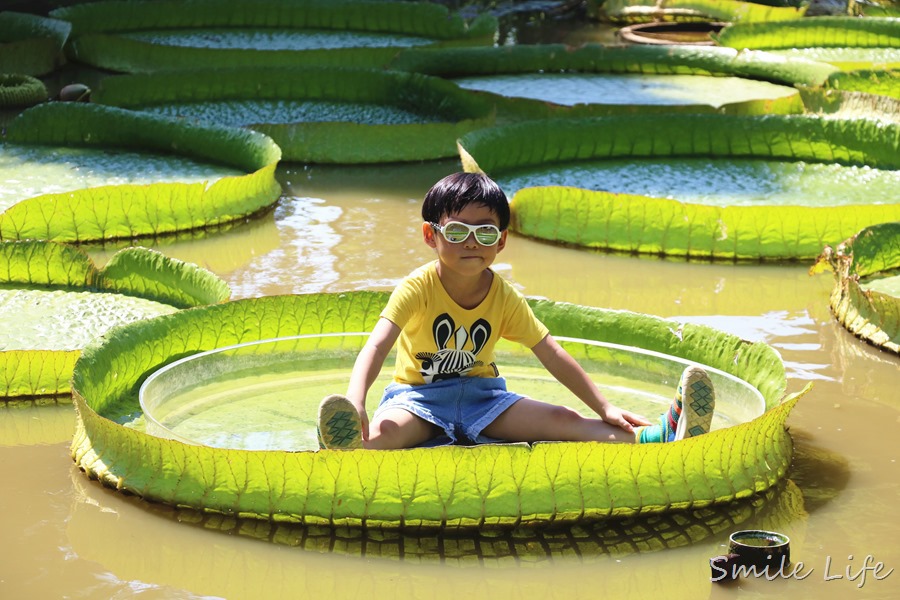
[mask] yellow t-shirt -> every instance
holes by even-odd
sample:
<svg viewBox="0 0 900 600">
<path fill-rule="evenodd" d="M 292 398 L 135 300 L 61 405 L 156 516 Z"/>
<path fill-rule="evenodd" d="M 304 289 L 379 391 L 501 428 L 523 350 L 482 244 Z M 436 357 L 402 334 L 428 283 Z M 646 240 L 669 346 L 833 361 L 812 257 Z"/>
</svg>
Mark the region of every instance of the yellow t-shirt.
<svg viewBox="0 0 900 600">
<path fill-rule="evenodd" d="M 397 344 L 397 359 L 394 375 L 395 382 L 417 385 L 457 376 L 495 377 L 499 375 L 495 362 L 494 346 L 501 337 L 532 348 L 550 332 L 535 316 L 522 295 L 508 282 L 495 273 L 488 294 L 478 306 L 472 309 L 464 309 L 449 297 L 438 276 L 435 261 L 419 268 L 404 279 L 395 289 L 381 315 L 402 329 Z"/>
</svg>

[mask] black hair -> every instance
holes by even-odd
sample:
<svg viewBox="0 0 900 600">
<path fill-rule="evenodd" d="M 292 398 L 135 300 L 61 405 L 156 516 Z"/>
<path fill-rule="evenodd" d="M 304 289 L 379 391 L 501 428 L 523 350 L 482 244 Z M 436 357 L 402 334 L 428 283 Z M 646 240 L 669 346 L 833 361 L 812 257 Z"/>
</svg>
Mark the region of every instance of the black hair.
<svg viewBox="0 0 900 600">
<path fill-rule="evenodd" d="M 422 219 L 427 222 L 439 223 L 442 217 L 458 213 L 469 204 L 476 203 L 487 207 L 497 215 L 501 232 L 508 227 L 510 219 L 509 203 L 505 194 L 496 183 L 484 174 L 458 172 L 445 177 L 432 186 L 425 196 L 422 208 Z"/>
</svg>

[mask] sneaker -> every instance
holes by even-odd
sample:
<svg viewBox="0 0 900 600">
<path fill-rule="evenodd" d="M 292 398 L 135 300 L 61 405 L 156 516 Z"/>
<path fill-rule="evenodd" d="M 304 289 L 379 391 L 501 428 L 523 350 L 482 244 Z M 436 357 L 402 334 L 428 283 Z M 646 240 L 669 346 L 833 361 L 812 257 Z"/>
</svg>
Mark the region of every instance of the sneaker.
<svg viewBox="0 0 900 600">
<path fill-rule="evenodd" d="M 681 403 L 681 414 L 678 419 L 674 440 L 680 440 L 704 434 L 709 432 L 715 406 L 715 392 L 709 376 L 702 368 L 695 366 L 689 366 L 683 372 L 675 399 Z"/>
<path fill-rule="evenodd" d="M 319 406 L 317 426 L 317 433 L 321 447 L 329 449 L 357 449 L 362 447 L 362 428 L 359 414 L 354 406 L 345 395 L 329 395 L 323 399 Z"/>
</svg>

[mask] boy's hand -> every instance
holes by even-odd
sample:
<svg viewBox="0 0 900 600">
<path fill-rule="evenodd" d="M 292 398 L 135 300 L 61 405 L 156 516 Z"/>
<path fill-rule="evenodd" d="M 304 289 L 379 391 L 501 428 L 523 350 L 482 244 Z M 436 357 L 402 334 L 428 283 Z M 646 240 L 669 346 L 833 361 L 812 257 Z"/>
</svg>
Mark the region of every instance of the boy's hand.
<svg viewBox="0 0 900 600">
<path fill-rule="evenodd" d="M 607 404 L 601 414 L 601 418 L 608 423 L 617 426 L 626 431 L 630 432 L 634 432 L 634 426 L 642 426 L 651 425 L 651 422 L 644 417 L 630 411 L 623 410 L 611 404 Z"/>
</svg>

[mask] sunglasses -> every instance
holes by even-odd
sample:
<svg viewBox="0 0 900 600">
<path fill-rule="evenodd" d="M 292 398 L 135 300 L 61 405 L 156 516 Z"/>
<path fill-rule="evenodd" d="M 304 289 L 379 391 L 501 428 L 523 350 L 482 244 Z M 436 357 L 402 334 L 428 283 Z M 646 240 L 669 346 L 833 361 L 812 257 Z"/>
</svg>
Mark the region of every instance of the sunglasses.
<svg viewBox="0 0 900 600">
<path fill-rule="evenodd" d="M 441 233 L 446 241 L 456 244 L 464 242 L 473 232 L 477 242 L 482 245 L 487 246 L 492 246 L 498 243 L 501 233 L 499 228 L 493 224 L 471 225 L 456 221 L 451 221 L 442 226 L 436 223 L 432 222 L 430 224 L 432 228 Z"/>
</svg>

